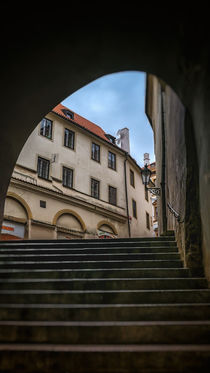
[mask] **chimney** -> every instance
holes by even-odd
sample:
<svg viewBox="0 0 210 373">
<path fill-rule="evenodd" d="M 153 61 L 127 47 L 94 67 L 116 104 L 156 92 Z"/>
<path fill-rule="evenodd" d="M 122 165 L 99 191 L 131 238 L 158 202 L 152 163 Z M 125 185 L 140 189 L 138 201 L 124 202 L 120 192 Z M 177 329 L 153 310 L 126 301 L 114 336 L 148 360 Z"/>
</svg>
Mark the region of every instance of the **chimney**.
<svg viewBox="0 0 210 373">
<path fill-rule="evenodd" d="M 124 150 L 129 153 L 130 153 L 130 147 L 129 134 L 129 130 L 128 128 L 124 128 L 119 130 L 118 129 L 116 143 Z"/>
<path fill-rule="evenodd" d="M 144 153 L 144 167 L 147 163 L 148 166 L 150 163 L 149 153 Z"/>
</svg>

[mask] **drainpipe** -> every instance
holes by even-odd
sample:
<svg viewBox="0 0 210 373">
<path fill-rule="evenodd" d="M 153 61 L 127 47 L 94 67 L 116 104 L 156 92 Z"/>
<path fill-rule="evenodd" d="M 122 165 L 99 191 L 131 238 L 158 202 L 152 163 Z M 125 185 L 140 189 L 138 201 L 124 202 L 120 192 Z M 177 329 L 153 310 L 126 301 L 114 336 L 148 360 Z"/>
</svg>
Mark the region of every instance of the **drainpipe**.
<svg viewBox="0 0 210 373">
<path fill-rule="evenodd" d="M 127 152 L 125 157 L 126 157 L 124 161 L 124 174 L 125 188 L 126 204 L 127 215 L 128 229 L 129 239 L 131 236 L 130 223 L 129 218 L 129 214 L 128 201 L 128 197 L 127 182 L 127 173 L 126 169 L 127 157 Z"/>
<path fill-rule="evenodd" d="M 167 231 L 167 224 L 166 205 L 166 192 L 165 188 L 166 172 L 166 164 L 165 159 L 166 155 L 165 144 L 165 93 L 163 89 L 161 87 L 161 115 L 162 119 L 161 123 L 162 131 L 162 170 L 161 175 L 162 173 L 161 180 L 161 192 L 162 212 L 162 223 L 163 235 L 166 235 Z"/>
</svg>

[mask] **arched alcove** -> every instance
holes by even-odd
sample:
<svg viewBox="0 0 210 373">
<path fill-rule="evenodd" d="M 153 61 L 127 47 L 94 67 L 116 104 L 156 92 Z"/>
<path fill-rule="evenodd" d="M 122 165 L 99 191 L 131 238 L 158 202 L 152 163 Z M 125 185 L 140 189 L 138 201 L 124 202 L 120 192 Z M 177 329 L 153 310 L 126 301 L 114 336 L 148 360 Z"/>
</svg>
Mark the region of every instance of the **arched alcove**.
<svg viewBox="0 0 210 373">
<path fill-rule="evenodd" d="M 118 236 L 116 235 L 118 234 L 116 229 L 113 224 L 105 220 L 101 221 L 100 221 L 97 226 L 97 229 L 103 232 L 108 233 L 112 235 Z"/>
<path fill-rule="evenodd" d="M 66 210 L 59 211 L 55 216 L 53 220 L 53 225 L 57 226 L 56 227 L 57 233 L 57 238 L 65 238 L 69 239 L 74 238 L 83 238 L 86 229 L 85 224 L 79 214 L 71 210 L 65 209 Z"/>
<path fill-rule="evenodd" d="M 2 240 L 13 239 L 23 239 L 28 238 L 28 226 L 29 220 L 32 216 L 31 211 L 25 200 L 14 193 L 9 193 L 5 201 L 4 212 L 4 218 L 2 226 L 1 237 Z"/>
</svg>

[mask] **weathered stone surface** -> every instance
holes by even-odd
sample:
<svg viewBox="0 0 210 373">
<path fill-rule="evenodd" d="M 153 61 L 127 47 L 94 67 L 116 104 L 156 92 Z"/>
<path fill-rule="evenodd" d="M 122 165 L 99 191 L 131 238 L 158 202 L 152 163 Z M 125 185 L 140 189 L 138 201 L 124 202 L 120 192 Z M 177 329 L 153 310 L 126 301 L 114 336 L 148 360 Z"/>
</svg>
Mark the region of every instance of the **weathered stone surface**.
<svg viewBox="0 0 210 373">
<path fill-rule="evenodd" d="M 151 255 L 151 259 L 131 261 L 127 255 L 123 261 L 116 261 L 119 268 L 110 268 L 110 260 L 101 262 L 99 253 L 94 254 L 96 248 L 91 249 L 90 241 L 89 255 L 94 255 L 99 270 L 90 269 L 86 256 L 81 260 L 73 261 L 75 268 L 70 270 L 61 243 L 61 249 L 56 243 L 56 257 L 61 252 L 60 261 L 56 262 L 52 260 L 54 253 L 49 242 L 41 243 L 41 249 L 37 243 L 33 249 L 33 268 L 30 272 L 31 258 L 28 251 L 16 251 L 22 261 L 12 262 L 13 270 L 4 268 L 4 263 L 9 262 L 8 258 L 15 255 L 15 245 L 1 244 L 0 253 L 1 257 L 0 286 L 0 372 L 43 373 L 59 372 L 63 373 L 88 372 L 128 372 L 186 372 L 205 371 L 209 365 L 210 351 L 210 294 L 205 277 L 193 278 L 188 269 L 177 267 L 182 261 L 177 259 L 177 251 L 171 253 L 171 248 L 177 250 L 175 242 L 171 240 L 167 254 L 167 239 L 149 240 L 143 247 L 146 251 L 145 255 Z M 115 240 L 115 248 L 108 247 L 112 256 L 117 247 L 118 256 L 122 252 L 141 252 L 142 248 L 122 241 L 119 248 Z M 163 249 L 161 241 L 165 242 L 164 255 L 169 255 L 171 260 L 157 260 L 156 256 L 160 255 L 155 244 L 160 243 L 159 250 Z M 40 251 L 44 254 L 46 247 L 48 261 L 42 263 L 34 257 L 40 258 Z M 69 242 L 69 252 L 73 254 L 79 245 Z M 68 242 L 65 242 L 66 250 L 68 247 Z M 104 268 L 105 262 L 109 268 Z M 148 267 L 144 268 L 146 262 Z M 44 268 L 40 269 L 43 263 Z"/>
</svg>

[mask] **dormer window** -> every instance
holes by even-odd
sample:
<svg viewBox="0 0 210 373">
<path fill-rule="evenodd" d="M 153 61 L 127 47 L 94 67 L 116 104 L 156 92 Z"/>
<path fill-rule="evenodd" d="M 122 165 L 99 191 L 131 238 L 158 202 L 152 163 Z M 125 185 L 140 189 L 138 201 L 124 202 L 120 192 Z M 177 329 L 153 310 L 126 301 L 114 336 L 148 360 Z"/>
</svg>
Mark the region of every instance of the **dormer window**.
<svg viewBox="0 0 210 373">
<path fill-rule="evenodd" d="M 69 110 L 65 109 L 62 110 L 64 114 L 68 119 L 72 119 L 73 121 L 74 117 L 74 113 Z"/>
<path fill-rule="evenodd" d="M 111 143 L 116 144 L 116 138 L 113 136 L 109 134 L 105 134 L 106 137 Z"/>
</svg>

